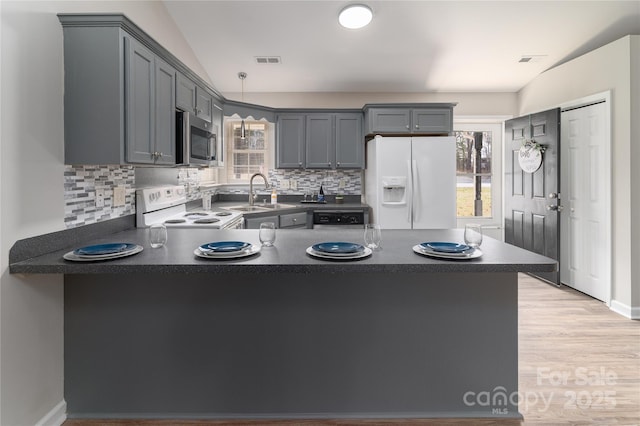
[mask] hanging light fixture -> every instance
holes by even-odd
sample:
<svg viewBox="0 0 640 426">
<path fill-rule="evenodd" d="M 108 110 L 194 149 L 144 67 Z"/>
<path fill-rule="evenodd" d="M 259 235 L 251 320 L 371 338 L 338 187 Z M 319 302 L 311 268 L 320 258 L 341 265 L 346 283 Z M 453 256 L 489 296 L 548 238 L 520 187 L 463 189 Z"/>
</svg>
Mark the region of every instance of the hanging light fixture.
<svg viewBox="0 0 640 426">
<path fill-rule="evenodd" d="M 339 23 L 344 27 L 350 29 L 358 29 L 367 25 L 371 22 L 373 15 L 372 10 L 368 6 L 361 4 L 353 4 L 344 8 L 339 15 Z"/>
<path fill-rule="evenodd" d="M 244 102 L 244 80 L 247 76 L 248 75 L 244 72 L 239 72 L 237 77 L 241 80 L 242 84 L 241 100 Z M 240 133 L 240 138 L 242 141 L 246 140 L 246 133 L 245 122 L 243 118 L 241 122 Z"/>
</svg>

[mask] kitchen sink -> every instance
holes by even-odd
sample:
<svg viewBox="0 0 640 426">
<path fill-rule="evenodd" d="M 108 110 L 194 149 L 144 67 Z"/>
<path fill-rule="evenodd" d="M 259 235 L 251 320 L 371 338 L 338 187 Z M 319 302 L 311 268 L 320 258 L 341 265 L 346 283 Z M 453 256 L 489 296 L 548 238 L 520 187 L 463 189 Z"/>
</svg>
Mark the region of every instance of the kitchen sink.
<svg viewBox="0 0 640 426">
<path fill-rule="evenodd" d="M 244 212 L 258 212 L 263 211 L 276 210 L 296 207 L 295 205 L 283 204 L 259 204 L 251 206 L 247 204 L 245 205 L 233 206 L 227 207 L 223 207 L 224 209 L 237 211 Z"/>
</svg>

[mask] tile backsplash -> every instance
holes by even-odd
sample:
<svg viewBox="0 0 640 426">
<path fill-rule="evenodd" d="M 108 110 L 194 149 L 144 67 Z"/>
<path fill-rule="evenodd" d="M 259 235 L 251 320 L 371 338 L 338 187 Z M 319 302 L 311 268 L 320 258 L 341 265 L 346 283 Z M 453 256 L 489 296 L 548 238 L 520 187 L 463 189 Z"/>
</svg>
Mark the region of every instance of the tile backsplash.
<svg viewBox="0 0 640 426">
<path fill-rule="evenodd" d="M 279 193 L 286 194 L 299 194 L 308 191 L 317 192 L 322 184 L 325 194 L 361 195 L 362 182 L 362 170 L 309 170 L 287 169 L 271 169 L 268 174 L 271 185 L 275 184 Z M 298 188 L 294 189 L 290 187 L 293 180 Z M 289 189 L 284 189 L 287 185 L 287 180 Z"/>
<path fill-rule="evenodd" d="M 116 218 L 135 213 L 135 172 L 133 166 L 106 165 L 95 165 L 73 166 L 66 165 L 64 173 L 64 210 L 65 214 L 64 221 L 66 227 L 71 228 Z M 125 202 L 123 206 L 113 207 L 113 189 L 118 186 L 125 187 Z M 104 190 L 104 207 L 96 207 L 96 190 Z"/>
<path fill-rule="evenodd" d="M 205 191 L 212 195 L 216 193 L 248 193 L 248 184 L 231 184 L 218 188 L 206 188 L 199 186 L 205 182 L 217 182 L 217 173 L 216 169 L 200 168 L 156 168 L 113 165 L 86 165 L 82 166 L 65 166 L 64 177 L 64 222 L 67 229 L 116 218 L 136 213 L 135 188 L 159 185 L 185 185 L 188 201 L 200 199 Z M 340 193 L 344 195 L 360 195 L 362 191 L 362 170 L 307 170 L 273 169 L 268 172 L 269 184 L 275 184 L 280 194 L 303 194 L 307 192 L 317 192 L 322 184 L 326 195 L 334 195 Z M 113 207 L 114 187 L 125 187 L 125 205 L 117 207 Z M 104 206 L 96 207 L 96 190 L 104 190 Z"/>
</svg>

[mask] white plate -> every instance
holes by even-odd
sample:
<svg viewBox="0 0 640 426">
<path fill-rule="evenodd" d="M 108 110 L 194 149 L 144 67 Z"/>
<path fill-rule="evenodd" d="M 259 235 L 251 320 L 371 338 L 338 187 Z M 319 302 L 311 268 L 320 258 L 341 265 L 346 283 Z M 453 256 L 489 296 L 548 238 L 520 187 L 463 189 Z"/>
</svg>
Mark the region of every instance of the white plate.
<svg viewBox="0 0 640 426">
<path fill-rule="evenodd" d="M 62 257 L 66 260 L 73 261 L 86 262 L 99 261 L 110 260 L 130 256 L 138 253 L 143 251 L 143 247 L 139 245 L 135 245 L 137 246 L 131 250 L 121 252 L 108 255 L 91 256 L 91 257 L 77 255 L 72 251 L 67 253 Z"/>
<path fill-rule="evenodd" d="M 254 245 L 244 250 L 239 252 L 217 253 L 208 253 L 206 254 L 201 251 L 199 247 L 194 250 L 194 254 L 200 258 L 211 259 L 226 259 L 239 258 L 253 255 L 259 253 L 262 248 L 258 245 Z"/>
<path fill-rule="evenodd" d="M 463 260 L 479 258 L 483 254 L 481 250 L 476 248 L 472 253 L 462 255 L 454 253 L 448 253 L 438 252 L 426 250 L 419 245 L 413 246 L 413 251 L 419 254 L 432 257 L 451 260 Z"/>
<path fill-rule="evenodd" d="M 345 256 L 345 253 L 338 256 L 332 254 L 315 251 L 311 246 L 306 249 L 306 253 L 314 257 L 325 259 L 338 260 L 354 260 L 370 256 L 372 254 L 372 250 L 366 246 L 363 252 L 354 253 L 350 256 Z"/>
</svg>

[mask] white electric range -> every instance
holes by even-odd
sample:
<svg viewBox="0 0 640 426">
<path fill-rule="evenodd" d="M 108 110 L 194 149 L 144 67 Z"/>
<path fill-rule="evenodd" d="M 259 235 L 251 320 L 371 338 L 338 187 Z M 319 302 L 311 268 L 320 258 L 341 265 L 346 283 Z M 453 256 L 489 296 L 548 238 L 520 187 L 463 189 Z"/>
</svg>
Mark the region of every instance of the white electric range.
<svg viewBox="0 0 640 426">
<path fill-rule="evenodd" d="M 236 229 L 243 228 L 243 215 L 239 212 L 223 210 L 216 210 L 206 211 L 202 209 L 187 211 L 187 201 L 185 187 L 177 185 L 137 189 L 136 194 L 136 227 L 147 227 L 153 224 L 162 223 L 171 228 L 198 228 L 221 229 Z"/>
</svg>

